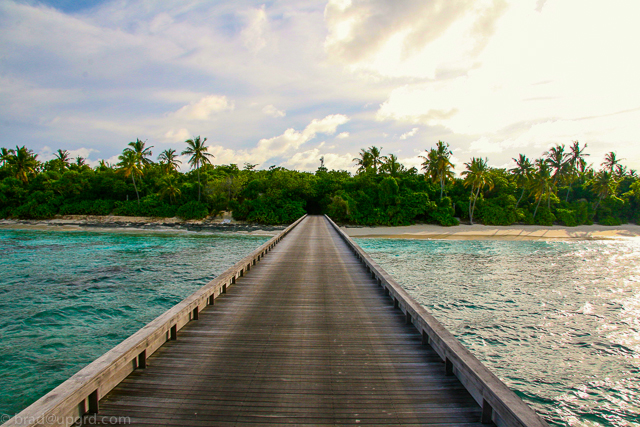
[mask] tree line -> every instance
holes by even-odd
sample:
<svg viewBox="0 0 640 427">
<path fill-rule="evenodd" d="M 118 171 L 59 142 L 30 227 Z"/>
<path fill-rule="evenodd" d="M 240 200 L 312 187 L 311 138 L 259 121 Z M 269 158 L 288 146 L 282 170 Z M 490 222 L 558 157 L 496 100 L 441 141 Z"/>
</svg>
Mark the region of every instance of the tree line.
<svg viewBox="0 0 640 427">
<path fill-rule="evenodd" d="M 185 141 L 185 150 L 166 149 L 153 160 L 152 146 L 139 139 L 128 144 L 113 166 L 102 160 L 92 169 L 81 156 L 71 160 L 68 150 L 58 150 L 52 160 L 41 162 L 36 154 L 25 146 L 17 146 L 13 149 L 2 148 L 0 154 L 0 218 L 44 219 L 62 215 L 109 215 L 171 217 L 198 219 L 231 210 L 235 219 L 264 224 L 290 223 L 305 213 L 316 214 L 327 213 L 338 222 L 363 225 L 406 225 L 418 222 L 457 225 L 459 221 L 480 222 L 489 225 L 509 225 L 515 223 L 550 225 L 556 223 L 568 226 L 597 223 L 611 225 L 640 221 L 640 180 L 636 171 L 627 169 L 613 151 L 598 168 L 588 163 L 586 148 L 576 141 L 569 146 L 555 145 L 534 160 L 522 154 L 515 158 L 512 168 L 491 168 L 486 158 L 471 158 L 460 176 L 455 175 L 450 146 L 442 140 L 423 154 L 421 168 L 403 166 L 394 154 L 383 155 L 381 148 L 374 146 L 361 150 L 354 162 L 358 169 L 354 175 L 346 171 L 326 169 L 322 157 L 318 169 L 313 173 L 296 171 L 274 166 L 260 171 L 252 164 L 213 165 L 205 138 L 198 136 Z M 181 173 L 179 155 L 188 155 L 189 171 Z"/>
</svg>

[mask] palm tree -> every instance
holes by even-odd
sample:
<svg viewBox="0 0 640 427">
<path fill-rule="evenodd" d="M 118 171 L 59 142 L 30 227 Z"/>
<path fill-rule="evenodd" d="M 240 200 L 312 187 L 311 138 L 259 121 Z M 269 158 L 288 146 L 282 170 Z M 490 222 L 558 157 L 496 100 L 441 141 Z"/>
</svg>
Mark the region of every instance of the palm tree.
<svg viewBox="0 0 640 427">
<path fill-rule="evenodd" d="M 621 159 L 617 159 L 616 154 L 615 152 L 610 152 L 605 155 L 605 161 L 600 165 L 607 168 L 609 172 L 609 174 L 613 174 L 614 170 L 614 169 L 619 163 Z"/>
<path fill-rule="evenodd" d="M 370 152 L 362 148 L 360 151 L 359 157 L 354 158 L 352 161 L 355 162 L 358 167 L 358 173 L 364 172 L 370 168 L 373 164 Z"/>
<path fill-rule="evenodd" d="M 550 196 L 555 187 L 553 178 L 551 173 L 552 169 L 546 159 L 540 158 L 535 161 L 536 169 L 531 190 L 537 202 L 536 207 L 534 211 L 533 218 L 535 218 L 541 201 L 545 195 L 547 196 L 548 206 L 550 210 Z"/>
<path fill-rule="evenodd" d="M 594 208 L 593 218 L 595 217 L 598 208 L 602 200 L 612 195 L 615 195 L 618 184 L 614 177 L 612 173 L 607 171 L 599 171 L 591 182 L 594 193 L 598 196 L 598 200 Z M 611 152 L 613 155 L 612 159 L 615 160 L 615 154 Z"/>
<path fill-rule="evenodd" d="M 395 177 L 399 174 L 405 172 L 406 170 L 405 166 L 398 162 L 398 158 L 394 154 L 390 154 L 386 159 L 385 163 L 380 167 L 381 172 L 386 172 Z"/>
<path fill-rule="evenodd" d="M 143 172 L 139 166 L 139 160 L 137 155 L 133 150 L 125 149 L 122 154 L 118 157 L 120 161 L 118 164 L 119 168 L 124 174 L 125 178 L 131 176 L 134 187 L 136 193 L 138 205 L 140 204 L 140 200 L 135 178 L 136 175 L 142 176 Z"/>
<path fill-rule="evenodd" d="M 86 159 L 80 156 L 77 156 L 75 160 L 75 165 L 81 168 L 86 165 Z"/>
<path fill-rule="evenodd" d="M 563 179 L 566 173 L 568 164 L 568 160 L 570 159 L 570 154 L 565 152 L 565 148 L 564 144 L 562 145 L 558 145 L 553 147 L 542 154 L 547 157 L 546 161 L 553 171 L 552 177 L 554 185 Z"/>
<path fill-rule="evenodd" d="M 64 150 L 58 149 L 56 153 L 55 154 L 56 158 L 55 159 L 60 165 L 61 169 L 65 169 L 69 166 L 70 160 L 70 153 L 66 150 Z"/>
<path fill-rule="evenodd" d="M 208 146 L 204 145 L 207 139 L 207 138 L 202 139 L 198 136 L 185 141 L 188 146 L 181 154 L 191 156 L 188 162 L 191 166 L 196 168 L 197 172 L 199 189 L 198 196 L 198 201 L 200 201 L 201 197 L 200 167 L 205 164 L 211 164 L 209 157 L 213 158 L 214 156 L 207 152 Z"/>
<path fill-rule="evenodd" d="M 97 170 L 104 171 L 112 168 L 110 164 L 103 159 L 100 159 L 98 165 L 95 169 Z"/>
<path fill-rule="evenodd" d="M 452 171 L 455 166 L 451 163 L 450 158 L 452 154 L 448 144 L 442 141 L 438 141 L 436 148 L 431 148 L 426 157 L 422 156 L 419 156 L 425 160 L 422 164 L 426 176 L 430 176 L 433 183 L 439 183 L 440 187 L 440 199 L 442 199 L 446 182 L 452 180 L 456 174 Z"/>
<path fill-rule="evenodd" d="M 463 171 L 461 175 L 465 176 L 464 181 L 464 186 L 467 187 L 471 184 L 471 190 L 469 212 L 470 224 L 473 224 L 473 215 L 480 192 L 484 189 L 485 185 L 490 191 L 494 185 L 493 181 L 489 173 L 490 169 L 488 166 L 488 159 L 477 158 L 473 157 L 470 163 L 465 163 L 467 170 Z"/>
<path fill-rule="evenodd" d="M 381 151 L 382 147 L 379 148 L 375 146 L 371 146 L 368 151 L 370 155 L 371 160 L 371 164 L 373 168 L 375 174 L 377 174 L 379 170 L 379 166 L 386 160 L 386 156 L 381 156 Z"/>
<path fill-rule="evenodd" d="M 182 163 L 178 158 L 177 153 L 176 155 L 176 150 L 172 149 L 167 149 L 162 152 L 158 157 L 159 162 L 166 167 L 166 172 L 175 172 Z"/>
<path fill-rule="evenodd" d="M 178 187 L 173 175 L 166 175 L 160 182 L 160 190 L 159 194 L 162 199 L 168 196 L 170 203 L 174 203 L 176 199 L 181 196 L 181 191 Z"/>
<path fill-rule="evenodd" d="M 148 158 L 152 156 L 151 148 L 154 146 L 145 147 L 146 142 L 141 141 L 140 139 L 136 139 L 136 141 L 128 144 L 129 148 L 127 148 L 123 151 L 129 151 L 134 153 L 136 157 L 136 162 L 140 169 L 154 163 Z"/>
<path fill-rule="evenodd" d="M 12 167 L 16 177 L 18 179 L 27 184 L 30 175 L 35 173 L 39 163 L 35 154 L 24 146 L 20 147 L 16 146 L 14 153 L 7 158 L 6 162 Z"/>
<path fill-rule="evenodd" d="M 13 149 L 9 149 L 2 147 L 0 150 L 0 162 L 3 166 L 7 163 L 9 158 L 15 154 L 15 152 Z"/>
<path fill-rule="evenodd" d="M 516 210 L 523 197 L 525 190 L 531 179 L 534 168 L 529 159 L 524 155 L 520 154 L 518 159 L 512 158 L 516 163 L 516 167 L 509 170 L 515 176 L 516 180 L 516 184 L 522 187 L 522 191 L 520 196 L 515 206 Z"/>
<path fill-rule="evenodd" d="M 627 174 L 627 167 L 620 164 L 617 164 L 614 173 L 614 175 L 616 179 L 620 179 L 626 176 Z"/>
<path fill-rule="evenodd" d="M 567 171 L 567 182 L 570 184 L 566 196 L 565 201 L 568 202 L 569 195 L 572 189 L 572 184 L 579 176 L 584 175 L 584 171 L 586 167 L 586 160 L 583 158 L 590 155 L 583 152 L 587 149 L 587 143 L 580 149 L 580 143 L 574 140 L 570 150 Z"/>
</svg>

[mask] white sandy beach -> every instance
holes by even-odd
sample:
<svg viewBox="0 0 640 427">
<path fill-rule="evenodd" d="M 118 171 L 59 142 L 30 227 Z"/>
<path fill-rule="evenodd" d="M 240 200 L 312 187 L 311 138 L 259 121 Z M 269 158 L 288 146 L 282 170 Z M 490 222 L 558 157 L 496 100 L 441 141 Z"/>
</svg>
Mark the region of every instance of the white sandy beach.
<svg viewBox="0 0 640 427">
<path fill-rule="evenodd" d="M 599 225 L 568 227 L 556 225 L 552 227 L 532 225 L 488 226 L 480 224 L 446 227 L 430 224 L 420 224 L 420 225 L 389 227 L 342 227 L 349 236 L 357 237 L 425 239 L 447 239 L 466 240 L 489 239 L 519 240 L 534 239 L 608 239 L 640 237 L 640 225 L 625 224 L 620 226 L 605 226 Z"/>
<path fill-rule="evenodd" d="M 487 226 L 480 224 L 445 227 L 433 224 L 420 224 L 416 225 L 391 227 L 386 226 L 370 227 L 350 226 L 342 227 L 350 237 L 388 238 L 473 240 L 484 239 L 523 240 L 532 239 L 608 239 L 640 237 L 640 225 L 626 224 L 619 226 L 606 226 L 598 225 L 571 227 L 556 225 L 550 227 L 533 225 Z M 0 229 L 22 229 L 52 231 L 138 232 L 183 232 L 187 226 L 204 227 L 221 225 L 224 220 L 228 225 L 248 225 L 232 219 L 230 215 L 221 216 L 214 219 L 187 221 L 174 218 L 125 217 L 115 216 L 82 216 L 76 215 L 47 220 L 0 220 Z M 258 227 L 246 230 L 229 230 L 240 234 L 263 235 L 276 235 L 280 228 L 263 230 Z"/>
</svg>

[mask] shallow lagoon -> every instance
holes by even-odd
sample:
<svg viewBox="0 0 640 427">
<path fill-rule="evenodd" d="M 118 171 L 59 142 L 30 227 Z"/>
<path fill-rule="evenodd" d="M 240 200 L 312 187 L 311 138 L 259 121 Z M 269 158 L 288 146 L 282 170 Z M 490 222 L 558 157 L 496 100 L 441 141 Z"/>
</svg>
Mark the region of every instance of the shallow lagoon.
<svg viewBox="0 0 640 427">
<path fill-rule="evenodd" d="M 358 243 L 414 297 L 422 304 L 499 377 L 550 422 L 557 425 L 606 426 L 640 425 L 640 239 L 609 241 L 522 241 L 476 240 L 472 241 L 428 240 L 358 239 Z"/>
<path fill-rule="evenodd" d="M 102 233 L 86 232 L 59 232 L 0 230 L 0 370 L 3 385 L 0 389 L 0 413 L 14 415 L 130 335 L 268 240 L 271 236 L 251 236 L 239 234 L 217 234 L 178 232 L 155 233 L 139 232 Z"/>
<path fill-rule="evenodd" d="M 636 240 L 604 241 L 397 240 L 364 238 L 356 240 L 417 299 L 514 390 L 548 420 L 556 425 L 637 425 L 640 414 L 640 254 L 640 243 Z M 271 237 L 225 233 L 214 234 L 179 232 L 149 233 L 56 232 L 0 230 L 0 374 L 4 383 L 0 393 L 0 413 L 15 414 L 211 279 Z"/>
</svg>

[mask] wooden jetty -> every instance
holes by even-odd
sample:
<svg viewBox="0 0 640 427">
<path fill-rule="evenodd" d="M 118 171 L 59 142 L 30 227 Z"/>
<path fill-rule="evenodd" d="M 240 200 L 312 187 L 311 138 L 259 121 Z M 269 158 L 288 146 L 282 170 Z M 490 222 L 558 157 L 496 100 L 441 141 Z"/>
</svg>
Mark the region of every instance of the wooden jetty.
<svg viewBox="0 0 640 427">
<path fill-rule="evenodd" d="M 332 425 L 471 426 L 482 425 L 545 427 L 546 423 L 481 363 L 326 216 L 305 216 L 201 289 L 181 302 L 13 418 L 4 425 L 71 425 L 83 416 L 86 424 L 157 426 Z"/>
</svg>

